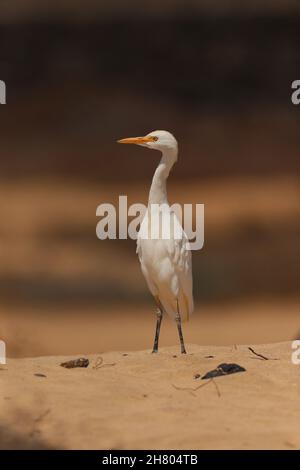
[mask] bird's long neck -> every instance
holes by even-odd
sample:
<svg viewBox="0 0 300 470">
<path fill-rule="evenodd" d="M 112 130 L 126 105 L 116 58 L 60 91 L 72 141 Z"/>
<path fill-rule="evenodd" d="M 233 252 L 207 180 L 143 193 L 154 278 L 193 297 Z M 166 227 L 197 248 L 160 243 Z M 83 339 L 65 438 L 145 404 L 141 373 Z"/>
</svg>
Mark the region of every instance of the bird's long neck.
<svg viewBox="0 0 300 470">
<path fill-rule="evenodd" d="M 177 158 L 177 151 L 172 149 L 171 149 L 164 153 L 163 153 L 162 157 L 153 177 L 149 195 L 149 204 L 162 204 L 168 202 L 167 197 L 167 192 L 166 183 L 171 169 L 175 162 Z"/>
</svg>

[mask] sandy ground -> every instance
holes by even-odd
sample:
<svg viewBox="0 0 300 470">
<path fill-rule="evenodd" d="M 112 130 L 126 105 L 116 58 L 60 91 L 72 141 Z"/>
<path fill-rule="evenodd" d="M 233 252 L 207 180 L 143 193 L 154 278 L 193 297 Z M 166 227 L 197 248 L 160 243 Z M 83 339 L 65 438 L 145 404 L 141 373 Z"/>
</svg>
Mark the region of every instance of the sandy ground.
<svg viewBox="0 0 300 470">
<path fill-rule="evenodd" d="M 163 449 L 300 449 L 299 425 L 300 417 L 299 399 L 300 387 L 300 368 L 291 362 L 291 342 L 273 344 L 254 346 L 255 351 L 264 355 L 271 360 L 264 360 L 256 356 L 245 346 L 201 346 L 188 344 L 188 356 L 178 356 L 178 347 L 166 347 L 157 355 L 152 355 L 149 350 L 130 352 L 111 352 L 95 355 L 87 356 L 91 362 L 87 369 L 64 369 L 58 364 L 71 357 L 42 357 L 18 359 L 9 359 L 7 365 L 0 370 L 0 444 L 1 448 L 126 449 L 134 448 Z M 193 378 L 195 374 L 204 374 L 223 362 L 236 363 L 246 368 L 246 372 L 221 377 L 208 381 Z M 102 361 L 99 368 L 94 367 Z"/>
</svg>

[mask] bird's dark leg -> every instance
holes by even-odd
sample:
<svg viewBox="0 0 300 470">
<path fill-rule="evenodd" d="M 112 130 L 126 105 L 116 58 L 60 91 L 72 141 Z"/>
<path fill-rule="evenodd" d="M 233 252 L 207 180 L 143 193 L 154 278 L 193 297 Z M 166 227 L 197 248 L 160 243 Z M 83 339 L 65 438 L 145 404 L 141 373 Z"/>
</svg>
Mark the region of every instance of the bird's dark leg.
<svg viewBox="0 0 300 470">
<path fill-rule="evenodd" d="M 155 336 L 153 348 L 152 353 L 157 353 L 158 351 L 158 347 L 159 339 L 161 324 L 163 316 L 163 309 L 158 297 L 155 297 L 156 302 L 158 307 L 157 314 L 157 319 Z"/>
<path fill-rule="evenodd" d="M 178 299 L 177 300 L 177 313 L 175 319 L 177 326 L 180 341 L 181 349 L 181 354 L 186 354 L 186 350 L 185 348 L 183 336 L 181 324 L 181 318 L 179 310 Z"/>
</svg>

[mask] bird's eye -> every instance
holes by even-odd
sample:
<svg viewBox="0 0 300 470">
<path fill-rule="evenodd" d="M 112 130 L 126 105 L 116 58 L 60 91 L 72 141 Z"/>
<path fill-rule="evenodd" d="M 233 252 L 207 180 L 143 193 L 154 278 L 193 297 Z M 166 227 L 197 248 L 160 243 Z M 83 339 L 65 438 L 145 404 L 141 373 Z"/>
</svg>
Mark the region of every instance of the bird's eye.
<svg viewBox="0 0 300 470">
<path fill-rule="evenodd" d="M 159 140 L 158 139 L 158 137 L 156 136 L 152 136 L 152 140 L 155 141 Z"/>
</svg>

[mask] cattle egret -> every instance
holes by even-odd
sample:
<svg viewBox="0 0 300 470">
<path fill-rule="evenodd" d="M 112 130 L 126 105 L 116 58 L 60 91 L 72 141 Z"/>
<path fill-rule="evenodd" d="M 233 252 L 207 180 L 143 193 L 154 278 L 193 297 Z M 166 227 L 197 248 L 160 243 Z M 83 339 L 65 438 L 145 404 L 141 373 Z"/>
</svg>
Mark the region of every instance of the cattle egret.
<svg viewBox="0 0 300 470">
<path fill-rule="evenodd" d="M 149 195 L 148 206 L 137 237 L 137 252 L 140 262 L 142 271 L 148 285 L 149 289 L 155 300 L 158 308 L 156 329 L 153 349 L 152 353 L 157 353 L 162 318 L 165 312 L 176 322 L 179 336 L 182 354 L 186 354 L 182 331 L 181 322 L 188 319 L 193 310 L 192 275 L 192 265 L 191 252 L 188 246 L 188 239 L 178 219 L 168 203 L 166 184 L 170 171 L 177 159 L 178 151 L 177 141 L 171 133 L 162 130 L 152 132 L 143 137 L 126 138 L 117 141 L 123 144 L 134 144 L 157 150 L 163 154 L 153 177 Z M 164 221 L 173 227 L 168 233 L 168 237 L 165 237 L 161 229 L 164 225 Z M 154 233 L 159 236 L 150 237 Z"/>
</svg>

